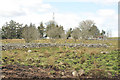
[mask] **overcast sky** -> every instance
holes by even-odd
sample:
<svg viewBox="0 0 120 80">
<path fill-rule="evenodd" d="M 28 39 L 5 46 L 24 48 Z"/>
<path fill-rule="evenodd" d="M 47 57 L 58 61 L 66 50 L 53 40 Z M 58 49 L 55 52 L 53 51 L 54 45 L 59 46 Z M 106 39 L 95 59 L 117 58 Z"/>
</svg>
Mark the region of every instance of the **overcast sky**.
<svg viewBox="0 0 120 80">
<path fill-rule="evenodd" d="M 55 14 L 55 20 L 59 25 L 63 25 L 65 30 L 69 29 L 70 27 L 73 28 L 78 27 L 79 22 L 89 19 L 89 20 L 93 20 L 101 31 L 103 28 L 106 32 L 107 31 L 111 32 L 113 37 L 117 37 L 118 35 L 118 1 L 120 0 L 1 0 L 0 3 L 0 27 L 6 23 L 4 22 L 9 22 L 10 20 L 14 20 L 17 22 L 24 24 L 28 24 L 31 22 L 37 26 L 38 26 L 41 21 L 43 21 L 43 23 L 45 23 L 52 19 L 53 11 Z"/>
</svg>

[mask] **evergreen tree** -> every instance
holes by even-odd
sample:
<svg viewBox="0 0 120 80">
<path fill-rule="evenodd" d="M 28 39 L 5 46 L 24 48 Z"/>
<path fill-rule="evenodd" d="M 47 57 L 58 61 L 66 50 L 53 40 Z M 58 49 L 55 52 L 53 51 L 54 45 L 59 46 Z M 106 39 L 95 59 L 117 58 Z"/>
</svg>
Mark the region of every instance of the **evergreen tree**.
<svg viewBox="0 0 120 80">
<path fill-rule="evenodd" d="M 22 34 L 22 30 L 21 30 L 22 28 L 22 24 L 16 23 L 15 21 L 11 20 L 8 24 L 6 21 L 6 24 L 2 26 L 2 34 L 1 32 L 2 36 L 2 39 L 20 39 L 22 35 L 21 32 Z"/>
<path fill-rule="evenodd" d="M 102 29 L 101 35 L 104 36 L 106 32 L 103 30 Z"/>
<path fill-rule="evenodd" d="M 41 21 L 40 26 L 38 26 L 38 30 L 40 34 L 40 38 L 43 38 L 44 34 L 44 29 L 45 29 L 43 25 L 43 21 L 42 23 Z"/>
<path fill-rule="evenodd" d="M 93 38 L 97 38 L 100 34 L 100 32 L 98 28 L 96 28 L 98 27 L 94 25 L 90 28 L 89 32 L 90 30 L 90 34 Z"/>
<path fill-rule="evenodd" d="M 67 40 L 70 36 L 71 37 L 72 32 L 72 28 L 71 28 L 67 31 L 66 36 Z"/>
</svg>

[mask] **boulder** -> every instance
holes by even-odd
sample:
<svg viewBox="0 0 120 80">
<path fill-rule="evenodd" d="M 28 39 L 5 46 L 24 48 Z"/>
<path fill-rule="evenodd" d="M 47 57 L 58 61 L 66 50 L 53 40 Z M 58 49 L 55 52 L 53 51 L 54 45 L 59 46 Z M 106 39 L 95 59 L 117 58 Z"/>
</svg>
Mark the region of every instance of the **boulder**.
<svg viewBox="0 0 120 80">
<path fill-rule="evenodd" d="M 33 51 L 31 50 L 26 51 L 29 52 L 29 53 Z"/>
<path fill-rule="evenodd" d="M 77 71 L 73 71 L 72 74 L 74 77 L 78 76 L 78 72 Z"/>
</svg>

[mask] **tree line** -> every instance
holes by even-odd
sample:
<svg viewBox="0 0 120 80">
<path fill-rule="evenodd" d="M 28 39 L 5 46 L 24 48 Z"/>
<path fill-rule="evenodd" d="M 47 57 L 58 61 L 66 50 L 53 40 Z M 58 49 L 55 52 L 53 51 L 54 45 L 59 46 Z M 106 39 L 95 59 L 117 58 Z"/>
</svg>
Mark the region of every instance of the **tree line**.
<svg viewBox="0 0 120 80">
<path fill-rule="evenodd" d="M 28 25 L 29 24 L 24 25 L 19 23 L 12 20 L 10 21 L 5 23 L 5 25 L 3 25 L 1 29 L 1 33 L 2 39 L 22 39 L 24 38 L 26 42 L 32 42 L 30 41 L 35 40 L 43 38 L 58 39 L 62 38 L 63 39 L 67 39 L 72 38 L 76 40 L 77 39 L 84 39 L 93 38 L 104 37 L 106 33 L 103 29 L 100 33 L 100 31 L 96 25 L 95 25 L 94 21 L 90 20 L 81 21 L 79 24 L 79 26 L 73 29 L 71 27 L 69 30 L 65 31 L 63 26 L 59 25 L 53 20 L 49 21 L 50 22 L 45 23 L 46 26 L 43 25 L 43 22 L 40 23 L 39 26 L 35 26 L 37 25 L 31 23 Z"/>
</svg>

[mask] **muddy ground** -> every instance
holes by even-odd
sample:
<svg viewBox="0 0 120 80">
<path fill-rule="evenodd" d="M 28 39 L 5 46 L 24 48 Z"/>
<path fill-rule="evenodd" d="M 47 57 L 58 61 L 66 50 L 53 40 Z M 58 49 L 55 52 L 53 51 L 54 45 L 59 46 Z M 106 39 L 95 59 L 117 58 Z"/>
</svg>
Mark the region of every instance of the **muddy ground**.
<svg viewBox="0 0 120 80">
<path fill-rule="evenodd" d="M 58 80 L 56 79 L 61 80 L 82 80 L 80 79 L 85 80 L 91 79 L 92 80 L 91 77 L 83 74 L 82 76 L 78 77 L 74 77 L 71 72 L 72 71 L 62 71 L 53 67 L 51 68 L 49 68 L 43 69 L 42 65 L 41 67 L 30 66 L 18 65 L 4 65 L 6 66 L 1 66 L 0 69 L 1 67 L 2 75 L 1 73 L 2 80 L 7 80 L 5 79 L 11 80 L 9 79 L 14 80 L 12 79 L 18 80 L 25 79 L 25 80 L 29 79 L 38 80 Z M 120 76 L 116 76 L 116 77 L 109 79 L 107 80 L 120 80 Z M 55 70 L 55 71 L 54 73 L 50 72 L 52 71 Z M 106 78 L 104 79 L 100 79 L 101 80 L 103 80 L 108 79 Z M 94 80 L 100 80 L 98 79 L 96 79 Z"/>
</svg>

